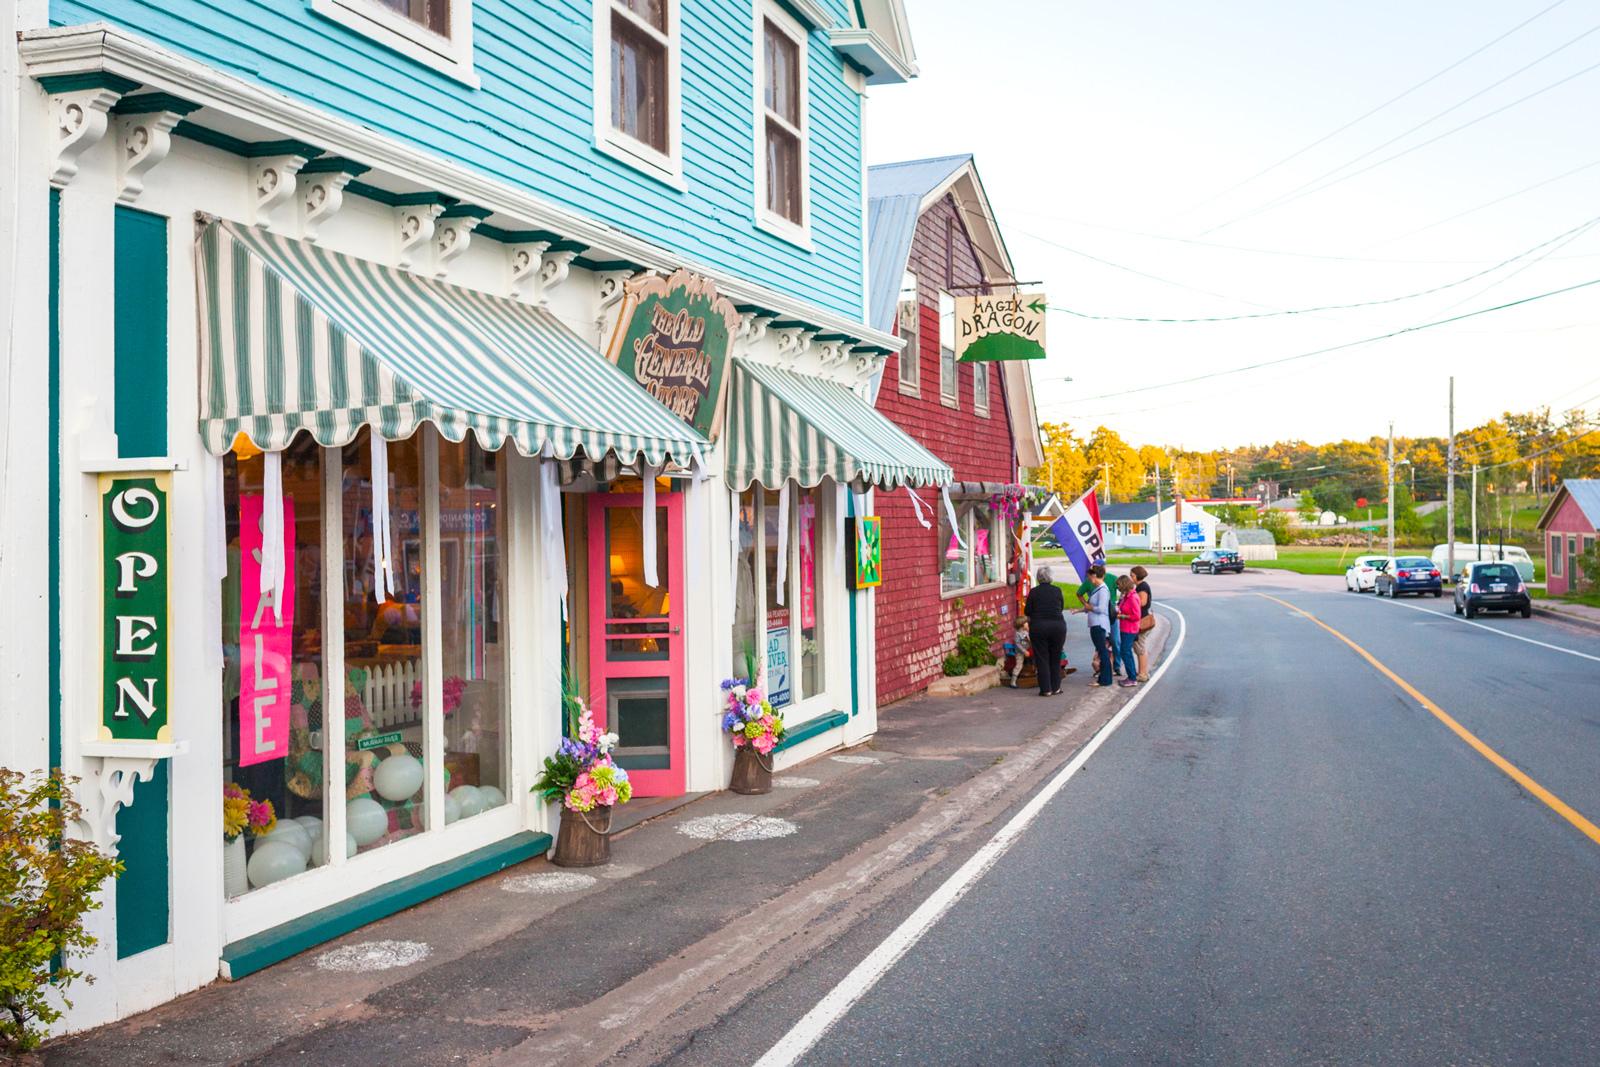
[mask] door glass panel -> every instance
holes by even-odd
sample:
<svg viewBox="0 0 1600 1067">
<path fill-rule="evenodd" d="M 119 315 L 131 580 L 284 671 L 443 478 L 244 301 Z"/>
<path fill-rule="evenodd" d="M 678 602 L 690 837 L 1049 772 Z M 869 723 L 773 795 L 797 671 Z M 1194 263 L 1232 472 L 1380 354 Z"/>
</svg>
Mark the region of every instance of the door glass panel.
<svg viewBox="0 0 1600 1067">
<path fill-rule="evenodd" d="M 421 528 L 421 437 L 387 444 L 390 558 L 394 587 L 380 594 L 377 581 L 369 434 L 365 430 L 343 450 L 343 501 L 345 653 L 344 732 L 347 828 L 356 850 L 365 851 L 421 831 L 424 825 L 423 707 L 423 542 Z"/>
<path fill-rule="evenodd" d="M 756 524 L 756 501 L 754 493 L 748 491 L 738 497 L 738 545 L 735 560 L 735 606 L 731 648 L 732 673 L 737 676 L 748 677 L 751 665 L 759 668 L 760 659 L 757 654 L 757 609 L 755 560 Z"/>
<path fill-rule="evenodd" d="M 661 659 L 666 657 L 665 642 L 655 635 L 666 633 L 664 623 L 629 622 L 625 620 L 665 619 L 671 607 L 668 589 L 668 527 L 666 509 L 656 508 L 656 587 L 646 585 L 644 570 L 642 512 L 641 508 L 619 506 L 605 508 L 605 551 L 607 555 L 607 584 L 603 598 L 606 634 L 650 634 L 631 640 L 607 640 L 607 657 L 615 659 Z"/>
<path fill-rule="evenodd" d="M 798 527 L 799 583 L 798 598 L 801 650 L 801 692 L 808 697 L 822 690 L 822 635 L 819 623 L 820 614 L 817 547 L 818 539 L 817 493 L 813 491 L 802 496 L 799 506 Z"/>
<path fill-rule="evenodd" d="M 665 677 L 647 678 L 630 678 L 612 677 L 606 682 L 607 726 L 619 736 L 615 754 L 618 764 L 629 770 L 664 769 L 670 767 L 670 679 Z"/>
<path fill-rule="evenodd" d="M 508 772 L 506 745 L 505 626 L 502 601 L 504 526 L 502 454 L 485 452 L 470 434 L 461 443 L 439 442 L 439 547 L 444 733 L 446 789 L 445 819 L 447 823 L 505 804 Z"/>
</svg>

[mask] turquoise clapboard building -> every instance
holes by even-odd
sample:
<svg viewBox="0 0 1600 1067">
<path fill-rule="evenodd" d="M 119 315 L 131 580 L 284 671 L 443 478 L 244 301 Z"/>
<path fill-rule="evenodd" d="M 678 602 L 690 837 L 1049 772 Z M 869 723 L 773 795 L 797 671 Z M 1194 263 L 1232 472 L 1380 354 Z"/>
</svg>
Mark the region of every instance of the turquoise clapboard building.
<svg viewBox="0 0 1600 1067">
<path fill-rule="evenodd" d="M 0 150 L 0 216 L 20 220 L 0 233 L 0 323 L 7 323 L 10 391 L 0 402 L 13 442 L 42 441 L 37 465 L 9 463 L 8 499 L 47 501 L 49 522 L 20 507 L 0 512 L 0 575 L 10 603 L 42 606 L 0 623 L 0 766 L 62 769 L 82 779 L 83 832 L 127 864 L 89 924 L 98 941 L 62 1029 L 82 1029 L 136 1013 L 222 977 L 235 979 L 370 921 L 545 851 L 553 817 L 522 797 L 559 728 L 558 698 L 530 681 L 562 676 L 560 618 L 504 622 L 504 659 L 526 665 L 521 685 L 471 745 L 443 732 L 436 679 L 424 701 L 387 698 L 384 714 L 417 716 L 389 758 L 411 755 L 429 768 L 421 804 L 388 812 L 379 843 L 356 860 L 355 811 L 341 776 L 363 758 L 299 720 L 291 746 L 308 744 L 323 777 L 291 795 L 284 770 L 254 775 L 241 757 L 238 616 L 218 587 L 237 588 L 243 465 L 259 454 L 196 434 L 209 409 L 206 308 L 239 297 L 227 320 L 243 351 L 318 344 L 332 309 L 299 301 L 303 319 L 264 321 L 246 295 L 257 275 L 279 301 L 288 274 L 241 257 L 228 278 L 207 275 L 195 237 L 229 224 L 298 248 L 318 244 L 341 270 L 375 263 L 455 295 L 474 293 L 541 331 L 580 384 L 564 400 L 593 406 L 598 356 L 622 313 L 626 283 L 688 276 L 726 298 L 741 360 L 774 366 L 800 408 L 821 383 L 847 407 L 900 342 L 867 318 L 862 122 L 868 88 L 904 82 L 917 72 L 902 0 L 0 0 L 0 129 L 18 129 Z M 174 736 L 144 750 L 96 731 L 102 648 L 87 632 L 102 607 L 98 486 L 114 471 L 153 471 L 170 481 L 169 671 Z M 869 592 L 844 593 L 843 575 L 817 593 L 827 655 L 780 758 L 797 759 L 870 736 L 876 727 Z M 934 484 L 950 473 L 884 425 L 837 456 L 839 467 L 801 484 L 814 574 L 843 560 L 844 519 L 880 484 Z M 726 676 L 736 563 L 704 549 L 758 490 L 725 482 L 717 460 L 703 488 L 679 465 L 688 550 L 705 583 L 730 594 L 695 609 L 683 678 Z M 551 580 L 530 514 L 562 524 L 534 466 L 582 458 L 506 450 L 479 491 L 506 494 L 503 551 L 522 593 Z M 246 868 L 242 836 L 226 842 L 219 791 L 237 780 L 306 812 L 299 870 L 280 881 Z M 273 445 L 301 511 L 331 531 L 360 508 L 352 440 L 319 441 L 320 450 Z M 669 753 L 680 792 L 722 788 L 730 755 L 702 692 L 685 683 L 689 733 Z M 310 370 L 295 383 L 260 379 L 227 400 L 318 412 L 348 389 L 375 391 L 346 412 L 376 428 L 387 380 L 324 381 Z M 419 435 L 420 492 L 435 505 L 409 511 L 414 549 L 440 540 L 444 439 Z M 295 619 L 294 652 L 348 678 L 339 636 L 355 624 L 331 608 Z M 499 774 L 496 803 L 459 820 L 444 801 L 444 774 Z M 603 412 L 611 463 L 628 463 L 650 420 L 621 404 Z M 351 590 L 356 536 L 298 542 L 301 559 L 326 551 Z M 590 456 L 558 493 L 594 493 L 603 456 Z M 386 329 L 422 336 L 433 322 L 388 310 Z M 440 631 L 425 626 L 410 646 L 438 648 Z M 864 401 L 845 429 L 878 425 Z M 776 460 L 765 489 L 799 476 Z M 316 674 L 295 674 L 296 700 L 315 688 Z M 424 680 L 420 658 L 391 666 Z"/>
</svg>

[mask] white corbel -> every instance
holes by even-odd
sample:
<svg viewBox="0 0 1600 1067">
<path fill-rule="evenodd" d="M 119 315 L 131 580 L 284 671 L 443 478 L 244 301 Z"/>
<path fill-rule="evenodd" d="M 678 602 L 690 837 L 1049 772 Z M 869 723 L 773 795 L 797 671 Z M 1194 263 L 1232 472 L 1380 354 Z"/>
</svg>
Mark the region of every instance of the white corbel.
<svg viewBox="0 0 1600 1067">
<path fill-rule="evenodd" d="M 631 268 L 597 271 L 595 276 L 598 282 L 599 308 L 602 315 L 613 306 L 620 303 L 624 295 L 624 288 L 627 282 L 636 277 L 653 272 L 645 271 L 637 271 Z"/>
<path fill-rule="evenodd" d="M 437 202 L 400 206 L 395 209 L 395 213 L 399 242 L 397 265 L 402 269 L 411 269 L 414 265 L 426 270 L 426 265 L 417 262 L 419 251 L 425 254 L 436 232 L 438 218 L 445 209 L 445 205 Z"/>
<path fill-rule="evenodd" d="M 799 361 L 810 350 L 812 342 L 818 331 L 801 326 L 771 327 L 777 338 L 777 356 L 781 359 L 791 362 Z"/>
<path fill-rule="evenodd" d="M 763 311 L 748 310 L 741 311 L 738 332 L 739 339 L 744 343 L 747 352 L 766 337 L 770 325 L 776 317 Z"/>
<path fill-rule="evenodd" d="M 819 342 L 817 348 L 822 365 L 831 367 L 845 362 L 849 356 L 848 342 L 844 340 L 830 340 L 823 342 Z"/>
<path fill-rule="evenodd" d="M 508 295 L 514 299 L 537 298 L 538 280 L 543 261 L 542 257 L 550 246 L 550 242 L 541 240 L 507 244 L 509 273 Z"/>
<path fill-rule="evenodd" d="M 110 124 L 110 111 L 125 92 L 136 87 L 136 83 L 110 76 L 97 76 L 88 85 L 76 76 L 65 76 L 59 79 L 40 79 L 47 91 L 52 91 L 51 104 L 55 139 L 51 183 L 63 188 L 77 175 L 80 157 L 104 137 Z"/>
<path fill-rule="evenodd" d="M 469 205 L 454 205 L 444 211 L 437 222 L 434 239 L 435 249 L 434 276 L 442 279 L 447 275 L 450 263 L 466 251 L 471 242 L 473 231 L 493 212 Z"/>
<path fill-rule="evenodd" d="M 548 293 L 566 281 L 570 275 L 570 267 L 579 252 L 569 249 L 555 249 L 544 252 L 539 270 L 539 291 L 538 304 L 544 307 L 547 303 Z"/>
<path fill-rule="evenodd" d="M 291 202 L 297 188 L 299 170 L 309 161 L 310 153 L 290 151 L 282 154 L 265 155 L 251 159 L 250 176 L 255 225 L 264 225 L 271 229 L 278 230 L 277 213 L 282 204 Z"/>
<path fill-rule="evenodd" d="M 85 774 L 85 788 L 79 790 L 79 799 L 83 809 L 83 834 L 108 856 L 116 856 L 120 836 L 116 828 L 118 810 L 134 804 L 134 792 L 137 782 L 152 780 L 156 758 L 116 756 L 99 758 L 99 769 Z"/>
<path fill-rule="evenodd" d="M 169 154 L 171 146 L 171 131 L 183 116 L 172 111 L 122 117 L 117 120 L 117 142 L 119 146 L 119 201 L 126 203 L 134 203 L 144 190 L 144 176 Z"/>
<path fill-rule="evenodd" d="M 368 170 L 367 166 L 340 159 L 318 159 L 304 166 L 296 177 L 300 193 L 302 235 L 305 240 L 316 241 L 322 224 L 338 212 L 344 204 L 344 193 L 349 183 Z"/>
</svg>

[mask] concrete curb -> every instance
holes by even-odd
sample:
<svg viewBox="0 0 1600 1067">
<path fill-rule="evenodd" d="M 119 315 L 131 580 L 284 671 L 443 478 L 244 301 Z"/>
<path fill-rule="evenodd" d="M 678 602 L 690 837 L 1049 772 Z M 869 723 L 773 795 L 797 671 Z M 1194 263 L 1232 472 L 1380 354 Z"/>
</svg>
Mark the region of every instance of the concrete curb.
<svg viewBox="0 0 1600 1067">
<path fill-rule="evenodd" d="M 1535 615 L 1548 619 L 1556 619 L 1576 625 L 1593 631 L 1600 632 L 1600 620 L 1593 619 L 1574 613 L 1541 606 L 1536 600 L 1532 609 Z"/>
</svg>

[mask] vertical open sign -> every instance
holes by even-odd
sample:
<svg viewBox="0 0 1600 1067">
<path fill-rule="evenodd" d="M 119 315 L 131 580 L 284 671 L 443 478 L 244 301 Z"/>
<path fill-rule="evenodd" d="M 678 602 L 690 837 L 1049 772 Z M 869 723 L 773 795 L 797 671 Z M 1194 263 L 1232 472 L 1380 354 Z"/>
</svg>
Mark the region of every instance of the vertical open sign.
<svg viewBox="0 0 1600 1067">
<path fill-rule="evenodd" d="M 100 481 L 102 519 L 103 647 L 102 719 L 99 735 L 102 740 L 165 741 L 172 739 L 169 715 L 170 644 L 170 587 L 169 568 L 170 526 L 168 512 L 170 475 L 153 473 L 102 475 Z"/>
</svg>

